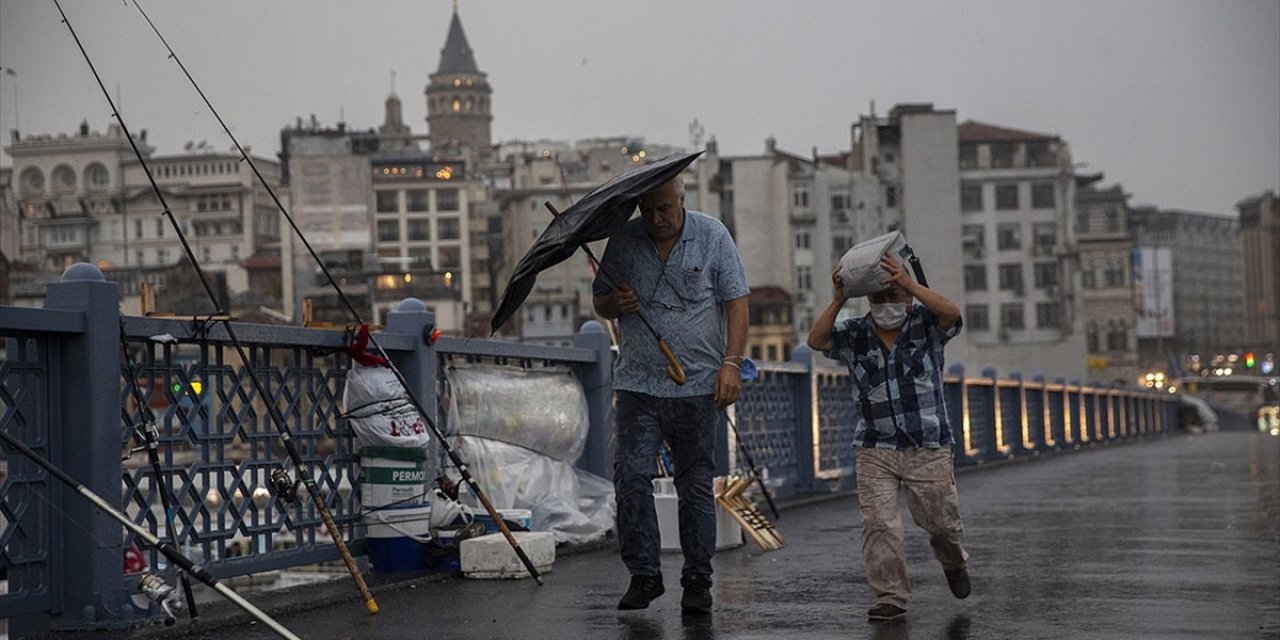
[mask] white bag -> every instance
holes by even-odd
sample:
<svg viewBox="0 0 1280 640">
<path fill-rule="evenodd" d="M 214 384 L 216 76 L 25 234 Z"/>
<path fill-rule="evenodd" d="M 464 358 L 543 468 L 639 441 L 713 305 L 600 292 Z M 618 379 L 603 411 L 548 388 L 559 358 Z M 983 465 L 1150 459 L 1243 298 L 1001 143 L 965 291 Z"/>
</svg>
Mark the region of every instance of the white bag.
<svg viewBox="0 0 1280 640">
<path fill-rule="evenodd" d="M 868 295 L 885 289 L 889 276 L 880 265 L 882 257 L 887 254 L 893 256 L 906 267 L 906 262 L 914 254 L 900 231 L 894 231 L 857 244 L 848 250 L 840 260 L 837 275 L 843 286 L 845 295 L 850 298 Z"/>
<path fill-rule="evenodd" d="M 360 447 L 408 447 L 425 448 L 430 440 L 430 432 L 393 373 L 385 367 L 356 365 L 348 372 L 343 398 L 344 413 L 350 421 Z"/>
</svg>

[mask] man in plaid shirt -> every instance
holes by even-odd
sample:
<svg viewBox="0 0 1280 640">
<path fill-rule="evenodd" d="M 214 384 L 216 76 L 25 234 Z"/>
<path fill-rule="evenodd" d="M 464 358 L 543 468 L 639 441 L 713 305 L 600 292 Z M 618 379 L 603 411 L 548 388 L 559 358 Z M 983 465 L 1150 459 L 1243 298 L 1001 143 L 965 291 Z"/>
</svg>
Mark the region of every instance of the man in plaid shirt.
<svg viewBox="0 0 1280 640">
<path fill-rule="evenodd" d="M 849 368 L 857 410 L 855 434 L 857 481 L 862 524 L 862 549 L 868 582 L 876 597 L 876 605 L 867 612 L 873 622 L 905 617 L 910 593 L 904 548 L 904 534 L 898 496 L 900 487 L 906 486 L 908 506 L 915 522 L 928 533 L 935 556 L 942 565 L 950 589 L 957 598 L 968 597 L 970 589 L 953 467 L 952 436 L 943 396 L 944 345 L 961 331 L 962 321 L 956 303 L 911 279 L 901 263 L 887 255 L 880 263 L 887 275 L 886 289 L 868 296 L 871 310 L 866 316 L 845 321 L 839 328 L 834 328 L 835 318 L 847 300 L 840 278 L 833 273 L 834 299 L 815 322 L 806 341 L 809 347 L 840 361 Z"/>
</svg>

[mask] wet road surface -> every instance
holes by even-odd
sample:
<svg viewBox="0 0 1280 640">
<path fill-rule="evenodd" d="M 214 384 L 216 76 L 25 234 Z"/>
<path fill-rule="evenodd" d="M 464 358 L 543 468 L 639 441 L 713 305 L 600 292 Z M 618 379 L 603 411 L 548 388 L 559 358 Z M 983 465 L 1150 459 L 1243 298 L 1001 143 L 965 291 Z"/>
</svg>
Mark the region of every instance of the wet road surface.
<svg viewBox="0 0 1280 640">
<path fill-rule="evenodd" d="M 664 555 L 667 592 L 646 610 L 622 613 L 614 608 L 628 581 L 615 549 L 560 557 L 541 588 L 530 581 L 423 580 L 378 591 L 380 615 L 368 617 L 347 580 L 299 589 L 287 606 L 278 594 L 254 594 L 255 602 L 277 612 L 276 618 L 301 637 L 318 639 L 707 640 L 868 638 L 878 640 L 1025 638 L 1063 639 L 1102 638 L 1200 639 L 1280 638 L 1280 439 L 1257 433 L 1218 433 L 1199 436 L 1172 436 L 1047 456 L 1040 460 L 960 473 L 958 481 L 974 595 L 963 601 L 952 598 L 922 532 L 905 515 L 912 597 L 906 621 L 871 625 L 864 614 L 874 601 L 866 585 L 858 548 L 857 503 L 849 496 L 785 510 L 777 523 L 790 544 L 780 551 L 762 553 L 752 544 L 717 554 L 713 613 L 710 617 L 683 617 L 679 608 L 679 553 Z M 172 627 L 163 635 L 191 638 L 274 638 L 258 625 L 215 626 L 205 621 Z M 155 637 L 159 630 L 153 627 L 117 637 Z M 297 610 L 304 605 L 327 599 L 323 609 Z"/>
</svg>

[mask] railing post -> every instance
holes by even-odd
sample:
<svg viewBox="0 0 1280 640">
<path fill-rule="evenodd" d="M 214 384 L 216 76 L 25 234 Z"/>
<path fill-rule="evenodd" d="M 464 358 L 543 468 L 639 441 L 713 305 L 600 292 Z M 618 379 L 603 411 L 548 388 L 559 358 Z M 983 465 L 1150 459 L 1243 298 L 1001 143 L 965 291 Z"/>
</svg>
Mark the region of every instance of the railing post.
<svg viewBox="0 0 1280 640">
<path fill-rule="evenodd" d="M 793 411 L 795 422 L 795 450 L 797 471 L 796 489 L 802 493 L 817 490 L 815 469 L 819 454 L 817 448 L 819 444 L 816 435 L 818 415 L 814 355 L 807 345 L 800 345 L 792 352 L 791 361 L 805 365 L 805 371 L 802 376 L 795 378 L 792 396 L 794 404 Z"/>
<path fill-rule="evenodd" d="M 59 282 L 48 285 L 45 308 L 83 312 L 86 331 L 63 340 L 56 372 L 50 370 L 50 380 L 61 387 L 61 419 L 50 425 L 48 452 L 52 462 L 116 508 L 121 508 L 121 463 L 119 307 L 118 284 L 107 282 L 96 266 L 78 262 L 67 269 Z M 120 524 L 63 485 L 54 484 L 52 500 L 61 504 L 61 514 L 55 516 L 52 543 L 53 579 L 61 593 L 61 601 L 49 624 L 56 629 L 122 627 L 134 620 L 134 608 L 123 585 L 123 539 Z"/>
<path fill-rule="evenodd" d="M 1054 380 L 1056 385 L 1061 385 L 1062 389 L 1062 416 L 1063 436 L 1064 444 L 1073 445 L 1077 444 L 1072 428 L 1072 413 L 1070 399 L 1069 387 L 1067 381 L 1064 377 L 1059 377 Z"/>
<path fill-rule="evenodd" d="M 1056 447 L 1057 443 L 1053 435 L 1051 426 L 1052 424 L 1050 402 L 1050 398 L 1046 378 L 1041 374 L 1037 374 L 1032 377 L 1032 381 L 1040 386 L 1041 390 L 1041 410 L 1038 418 L 1040 427 L 1039 431 L 1043 450 L 1048 451 Z"/>
<path fill-rule="evenodd" d="M 594 363 L 577 365 L 574 370 L 585 392 L 589 418 L 589 430 L 583 452 L 577 463 L 578 467 L 603 478 L 613 479 L 612 451 L 613 443 L 613 399 L 612 376 L 613 355 L 609 335 L 605 327 L 598 321 L 592 320 L 585 323 L 574 337 L 574 347 L 593 350 L 597 356 Z"/>
<path fill-rule="evenodd" d="M 437 392 L 437 377 L 439 368 L 435 347 L 430 337 L 435 327 L 435 316 L 420 299 L 406 298 L 401 301 L 388 313 L 385 333 L 411 336 L 414 347 L 411 351 L 388 350 L 387 354 L 403 376 L 410 390 L 426 412 L 431 415 L 443 433 L 445 429 L 440 413 Z M 434 479 L 437 469 L 429 466 L 427 470 L 428 478 Z M 434 456 L 427 465 L 435 465 Z"/>
<path fill-rule="evenodd" d="M 958 432 L 952 434 L 957 443 L 953 448 L 956 452 L 957 462 L 978 462 L 977 458 L 980 452 L 974 446 L 973 427 L 971 418 L 967 379 L 965 369 L 962 364 L 957 363 L 949 366 L 948 373 L 958 379 L 956 393 L 958 402 L 955 411 L 959 418 L 951 427 Z"/>
<path fill-rule="evenodd" d="M 1024 451 L 1032 451 L 1036 449 L 1035 444 L 1031 437 L 1030 422 L 1027 410 L 1027 401 L 1025 381 L 1022 372 L 1016 369 L 1009 373 L 1009 378 L 1017 383 L 1018 407 L 1019 420 L 1018 425 L 1020 431 L 1021 447 Z"/>
</svg>

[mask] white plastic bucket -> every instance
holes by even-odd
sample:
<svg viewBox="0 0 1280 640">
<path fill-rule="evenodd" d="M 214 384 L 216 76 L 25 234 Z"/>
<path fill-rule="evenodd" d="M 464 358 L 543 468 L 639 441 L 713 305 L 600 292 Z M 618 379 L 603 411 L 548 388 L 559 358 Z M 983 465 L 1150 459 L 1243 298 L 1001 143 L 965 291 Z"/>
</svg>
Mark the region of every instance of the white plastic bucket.
<svg viewBox="0 0 1280 640">
<path fill-rule="evenodd" d="M 366 510 L 389 506 L 418 506 L 428 503 L 426 489 L 428 485 L 425 449 L 376 448 L 367 447 L 361 450 L 361 496 L 362 504 Z"/>
<path fill-rule="evenodd" d="M 370 561 L 375 570 L 386 572 L 421 571 L 427 569 L 427 558 L 426 543 L 431 540 L 430 528 L 431 506 L 425 505 L 404 506 L 381 509 L 364 514 L 363 520 L 367 528 L 366 539 Z"/>
</svg>

